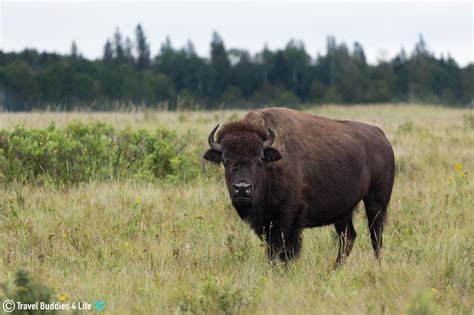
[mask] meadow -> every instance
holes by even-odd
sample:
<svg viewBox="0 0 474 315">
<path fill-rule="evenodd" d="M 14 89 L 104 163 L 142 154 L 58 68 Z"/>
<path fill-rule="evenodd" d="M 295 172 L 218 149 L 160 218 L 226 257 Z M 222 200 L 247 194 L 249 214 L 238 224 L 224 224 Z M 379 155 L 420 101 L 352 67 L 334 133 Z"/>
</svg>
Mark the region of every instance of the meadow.
<svg viewBox="0 0 474 315">
<path fill-rule="evenodd" d="M 173 130 L 186 144 L 186 150 L 199 172 L 189 180 L 162 180 L 150 181 L 128 178 L 87 181 L 71 185 L 48 185 L 8 181 L 0 184 L 0 285 L 0 299 L 20 297 L 26 286 L 14 282 L 19 270 L 26 270 L 31 281 L 27 289 L 35 297 L 47 295 L 51 301 L 71 302 L 76 301 L 105 301 L 105 314 L 165 314 L 169 313 L 254 314 L 472 314 L 474 310 L 474 255 L 472 242 L 474 238 L 474 113 L 470 110 L 408 104 L 402 105 L 306 107 L 307 112 L 332 118 L 358 120 L 382 127 L 395 150 L 397 174 L 384 233 L 384 247 L 380 265 L 374 258 L 363 206 L 353 216 L 357 237 L 351 256 L 342 268 L 334 270 L 333 264 L 337 254 L 337 237 L 333 226 L 304 230 L 302 257 L 287 265 L 268 262 L 263 245 L 232 208 L 224 185 L 222 168 L 206 164 L 199 156 L 207 149 L 207 134 L 216 124 L 240 118 L 246 111 L 176 112 L 139 111 L 114 113 L 75 112 L 71 113 L 38 112 L 28 113 L 0 113 L 0 129 L 12 130 L 18 123 L 26 128 L 45 128 L 53 121 L 59 130 L 74 121 L 103 121 L 116 128 L 146 129 L 151 131 L 157 128 Z"/>
</svg>

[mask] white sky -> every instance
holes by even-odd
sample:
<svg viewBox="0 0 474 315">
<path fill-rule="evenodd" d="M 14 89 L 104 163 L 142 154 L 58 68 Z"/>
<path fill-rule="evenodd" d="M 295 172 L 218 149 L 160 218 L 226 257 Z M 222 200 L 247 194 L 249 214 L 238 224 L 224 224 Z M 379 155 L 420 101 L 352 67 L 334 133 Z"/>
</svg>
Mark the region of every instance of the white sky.
<svg viewBox="0 0 474 315">
<path fill-rule="evenodd" d="M 170 37 L 174 47 L 181 47 L 191 38 L 199 55 L 208 56 L 211 34 L 215 29 L 221 35 L 227 48 L 244 48 L 253 53 L 260 51 L 266 43 L 270 49 L 283 48 L 291 38 L 302 40 L 309 54 L 314 57 L 317 52 L 324 53 L 327 35 L 334 35 L 338 42 L 343 41 L 351 47 L 354 41 L 360 41 L 370 62 L 374 63 L 380 58 L 391 58 L 403 47 L 410 53 L 421 32 L 430 51 L 434 51 L 437 56 L 450 54 L 461 66 L 474 61 L 473 50 L 473 2 L 453 1 L 436 2 L 424 1 L 381 1 L 358 2 L 354 1 L 330 2 L 317 1 L 291 2 L 256 1 L 252 2 L 236 1 L 205 2 L 195 1 L 182 2 L 132 1 L 12 1 L 0 0 L 0 49 L 7 51 L 20 51 L 26 47 L 63 53 L 69 52 L 72 40 L 76 40 L 81 53 L 89 58 L 101 57 L 104 43 L 114 32 L 117 25 L 124 36 L 128 35 L 133 37 L 136 24 L 141 23 L 150 42 L 153 56 L 157 53 L 166 36 Z"/>
</svg>

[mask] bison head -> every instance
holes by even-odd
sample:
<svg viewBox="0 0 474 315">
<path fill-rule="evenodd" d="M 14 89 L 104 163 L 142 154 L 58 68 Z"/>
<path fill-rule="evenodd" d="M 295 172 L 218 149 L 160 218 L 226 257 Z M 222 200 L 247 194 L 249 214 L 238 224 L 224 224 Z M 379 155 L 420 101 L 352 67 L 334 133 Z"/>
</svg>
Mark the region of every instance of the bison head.
<svg viewBox="0 0 474 315">
<path fill-rule="evenodd" d="M 208 160 L 215 163 L 222 163 L 225 169 L 225 174 L 226 182 L 230 197 L 234 206 L 237 208 L 247 207 L 259 201 L 264 192 L 265 180 L 266 176 L 265 171 L 265 164 L 282 159 L 279 151 L 271 147 L 275 139 L 275 133 L 269 129 L 266 135 L 254 129 L 249 129 L 235 123 L 226 125 L 220 133 L 218 141 L 215 140 L 215 134 L 219 124 L 211 131 L 208 137 L 208 141 L 210 148 L 204 155 L 204 159 Z"/>
</svg>

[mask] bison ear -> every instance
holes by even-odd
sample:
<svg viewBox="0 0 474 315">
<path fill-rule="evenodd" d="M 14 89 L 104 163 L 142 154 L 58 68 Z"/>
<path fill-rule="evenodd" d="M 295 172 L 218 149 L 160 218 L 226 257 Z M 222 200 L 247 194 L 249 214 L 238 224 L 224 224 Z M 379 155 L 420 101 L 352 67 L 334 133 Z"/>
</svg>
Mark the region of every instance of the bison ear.
<svg viewBox="0 0 474 315">
<path fill-rule="evenodd" d="M 222 153 L 218 151 L 213 149 L 209 149 L 204 155 L 203 158 L 209 161 L 216 163 L 220 163 L 222 157 Z"/>
<path fill-rule="evenodd" d="M 282 157 L 279 151 L 273 148 L 268 148 L 264 150 L 264 153 L 265 161 L 277 161 L 281 159 Z"/>
</svg>

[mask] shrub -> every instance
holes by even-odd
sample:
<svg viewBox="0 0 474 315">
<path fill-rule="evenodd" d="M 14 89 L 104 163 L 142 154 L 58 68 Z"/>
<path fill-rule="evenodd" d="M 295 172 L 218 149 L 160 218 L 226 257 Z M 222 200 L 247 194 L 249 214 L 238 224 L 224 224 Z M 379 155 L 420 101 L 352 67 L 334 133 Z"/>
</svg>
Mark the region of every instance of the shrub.
<svg viewBox="0 0 474 315">
<path fill-rule="evenodd" d="M 427 291 L 421 292 L 412 297 L 411 301 L 408 305 L 408 308 L 406 314 L 409 315 L 424 315 L 433 314 L 435 310 L 435 305 L 433 299 L 433 294 Z"/>
<path fill-rule="evenodd" d="M 198 168 L 189 153 L 185 152 L 185 144 L 179 140 L 174 132 L 164 129 L 158 129 L 153 132 L 141 129 L 135 130 L 130 129 L 118 130 L 107 124 L 99 122 L 90 123 L 74 122 L 62 129 L 58 129 L 53 123 L 44 129 L 27 129 L 18 125 L 14 130 L 0 130 L 0 180 L 5 182 L 69 184 L 97 180 L 132 178 L 150 180 L 163 179 L 186 180 L 192 178 L 197 174 Z"/>
<path fill-rule="evenodd" d="M 236 288 L 229 283 L 219 284 L 215 279 L 209 278 L 201 288 L 200 291 L 190 293 L 189 291 L 179 292 L 178 302 L 178 306 L 175 313 L 179 314 L 184 313 L 193 313 L 202 314 L 206 313 L 213 314 L 244 314 L 249 313 L 254 305 L 246 295 L 242 289 Z"/>
<path fill-rule="evenodd" d="M 14 288 L 10 288 L 7 284 L 2 284 L 2 288 L 6 299 L 25 304 L 33 304 L 43 302 L 47 304 L 51 303 L 53 299 L 54 290 L 45 284 L 41 283 L 38 279 L 32 277 L 27 271 L 21 269 L 16 272 L 14 284 Z M 29 310 L 22 310 L 14 309 L 12 314 L 31 314 L 35 313 L 42 314 L 52 314 L 57 313 L 53 310 L 35 310 L 37 311 Z"/>
</svg>

